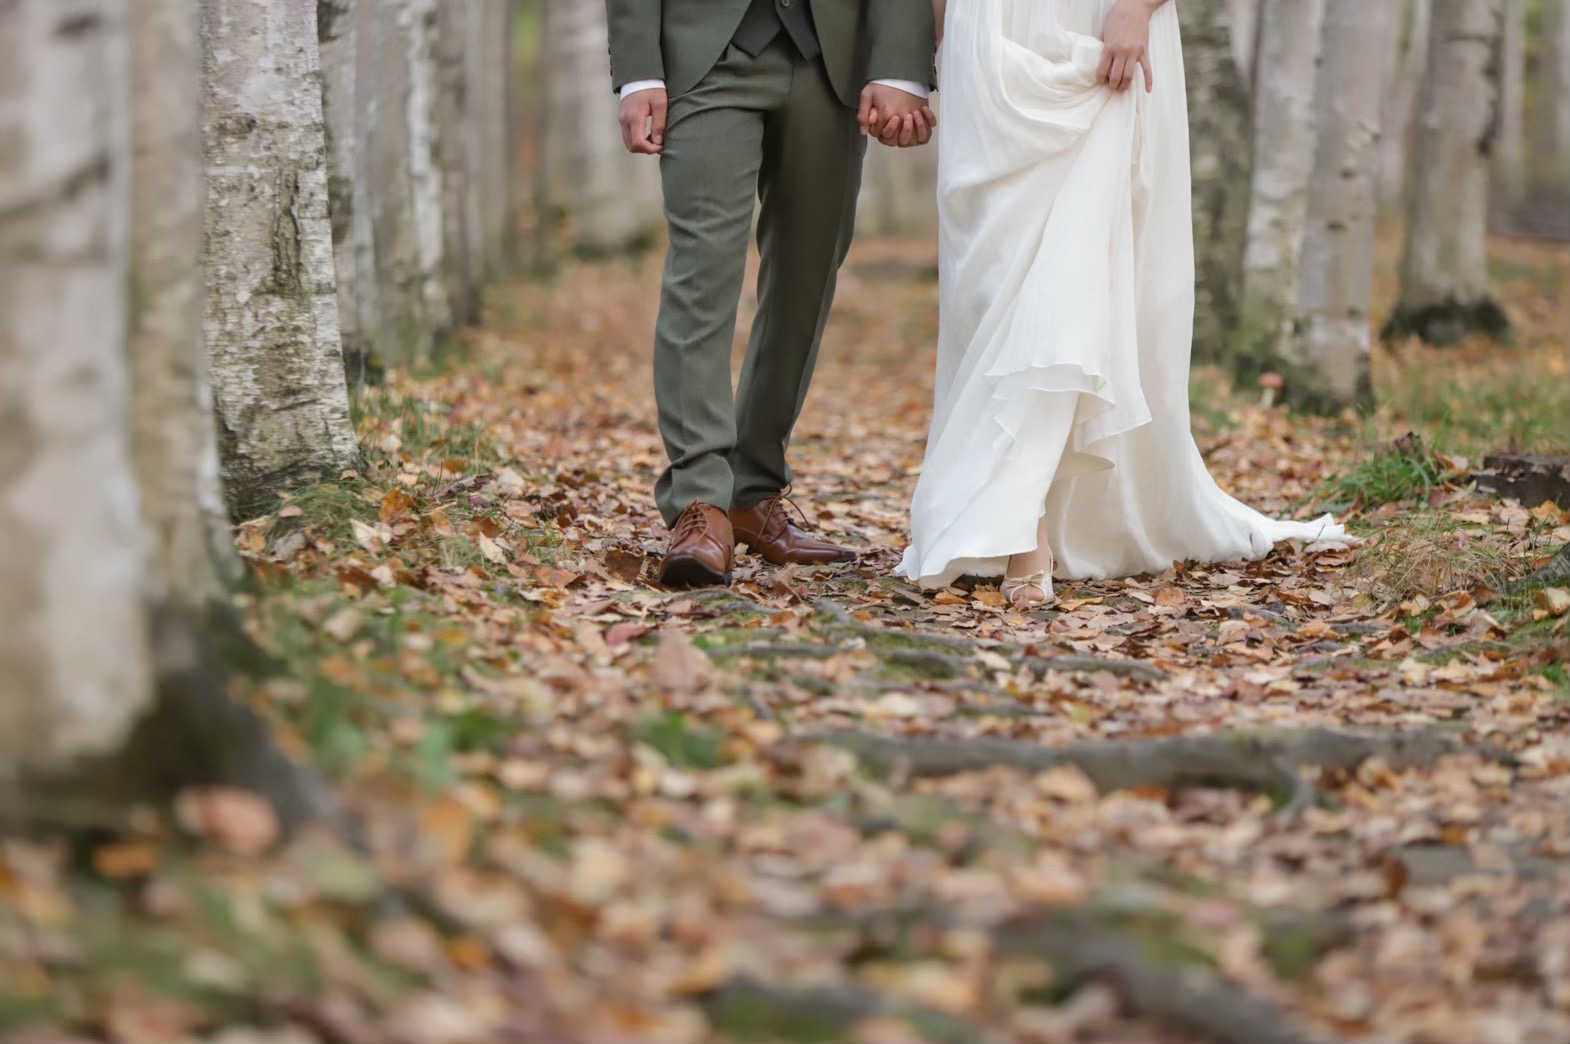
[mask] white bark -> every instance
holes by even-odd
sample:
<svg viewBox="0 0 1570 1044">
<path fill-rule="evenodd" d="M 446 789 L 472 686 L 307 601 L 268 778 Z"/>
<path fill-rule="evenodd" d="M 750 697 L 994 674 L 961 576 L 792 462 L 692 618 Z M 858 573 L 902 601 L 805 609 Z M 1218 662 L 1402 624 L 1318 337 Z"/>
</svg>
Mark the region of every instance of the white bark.
<svg viewBox="0 0 1570 1044">
<path fill-rule="evenodd" d="M 233 508 L 243 513 L 265 506 L 282 490 L 335 477 L 358 460 L 349 417 L 328 212 L 326 165 L 315 0 L 205 0 L 203 7 L 205 154 L 208 181 L 206 330 L 219 423 L 226 490 Z"/>
<path fill-rule="evenodd" d="M 125 360 L 128 215 L 126 6 L 123 0 L 13 0 L 0 6 L 0 533 L 0 777 L 61 767 L 73 760 L 115 748 L 150 699 L 143 603 L 143 544 L 130 454 Z"/>
<path fill-rule="evenodd" d="M 320 0 L 326 115 L 333 181 L 332 204 L 341 313 L 355 312 L 353 327 L 345 321 L 345 342 L 372 356 L 379 367 L 414 364 L 428 357 L 454 326 L 479 320 L 480 293 L 511 249 L 513 162 L 513 3 L 509 0 Z"/>
<path fill-rule="evenodd" d="M 1549 174 L 1561 184 L 1570 168 L 1570 0 L 1544 0 L 1544 28 L 1540 58 L 1534 151 L 1547 159 Z"/>
<path fill-rule="evenodd" d="M 194 0 L 137 0 L 131 26 L 131 307 L 129 341 L 132 435 L 137 479 L 154 547 L 158 595 L 198 610 L 222 599 L 225 576 L 238 571 L 222 493 L 203 327 L 202 261 L 205 193 L 202 162 L 201 59 L 198 10 Z"/>
<path fill-rule="evenodd" d="M 658 226 L 661 214 L 658 165 L 647 157 L 631 156 L 623 148 L 617 119 L 618 103 L 609 88 L 606 60 L 608 41 L 605 4 L 599 0 L 553 0 L 546 4 L 543 47 L 551 56 L 551 94 L 548 107 L 551 193 L 571 218 L 576 248 L 590 254 L 620 252 L 645 241 Z"/>
<path fill-rule="evenodd" d="M 1435 342 L 1449 342 L 1476 328 L 1502 333 L 1503 316 L 1489 294 L 1486 243 L 1490 169 L 1499 116 L 1499 83 L 1494 74 L 1505 0 L 1435 0 L 1430 43 L 1431 58 L 1421 97 L 1421 124 L 1408 217 L 1408 235 L 1402 268 L 1401 291 L 1390 332 L 1410 331 Z"/>
<path fill-rule="evenodd" d="M 456 323 L 467 324 L 478 320 L 485 275 L 484 234 L 477 162 L 478 155 L 475 86 L 470 79 L 476 51 L 482 49 L 478 0 L 452 0 L 439 6 L 436 61 L 438 87 L 435 99 L 436 155 L 443 176 L 442 215 L 445 262 L 442 275 Z"/>
<path fill-rule="evenodd" d="M 1317 115 L 1315 105 L 1325 0 L 1297 0 L 1266 5 L 1261 28 L 1256 103 L 1258 111 L 1269 116 L 1254 121 L 1254 160 L 1244 273 L 1243 334 L 1266 359 L 1289 349 L 1298 301 L 1300 268 L 1308 213 L 1309 188 L 1315 165 Z"/>
<path fill-rule="evenodd" d="M 371 0 L 318 0 L 318 29 L 323 82 L 324 125 L 328 152 L 330 218 L 332 225 L 341 338 L 350 381 L 357 384 L 365 380 L 380 332 L 372 207 L 371 169 L 368 158 L 376 81 L 371 60 Z"/>
<path fill-rule="evenodd" d="M 515 58 L 518 10 L 515 0 L 483 0 L 479 46 L 473 51 L 469 65 L 473 94 L 480 99 L 476 124 L 477 157 L 475 163 L 480 183 L 479 199 L 484 242 L 485 277 L 490 280 L 515 253 L 517 234 L 517 198 L 514 183 L 519 141 L 517 101 L 518 67 Z"/>
<path fill-rule="evenodd" d="M 1287 359 L 1288 397 L 1302 406 L 1329 412 L 1372 402 L 1370 306 L 1377 199 L 1378 152 L 1384 67 L 1389 51 L 1387 33 L 1394 31 L 1394 11 L 1388 5 L 1358 0 L 1327 0 L 1323 26 L 1322 59 L 1316 101 L 1318 143 L 1310 191 L 1301 276 L 1298 331 Z"/>
<path fill-rule="evenodd" d="M 421 302 L 430 329 L 445 332 L 451 328 L 454 316 L 447 288 L 442 279 L 445 245 L 443 172 L 437 156 L 439 67 L 437 0 L 398 0 L 394 7 L 408 48 L 409 91 L 405 116 L 408 122 L 409 157 L 418 281 Z"/>
<path fill-rule="evenodd" d="M 446 194 L 450 184 L 436 151 L 442 118 L 439 108 L 441 77 L 432 0 L 387 0 L 374 6 L 374 78 L 365 118 L 371 120 L 371 176 L 378 278 L 383 311 L 377 324 L 383 363 L 398 367 L 424 360 L 454 324 L 454 293 L 446 282 L 446 266 L 452 263 L 447 238 Z"/>
<path fill-rule="evenodd" d="M 1282 5 L 1274 0 L 1228 0 L 1230 20 L 1232 27 L 1232 47 L 1239 71 L 1246 88 L 1257 98 L 1259 85 L 1256 81 L 1260 36 L 1268 8 Z"/>
<path fill-rule="evenodd" d="M 1498 66 L 1499 86 L 1499 131 L 1495 162 L 1500 187 L 1506 199 L 1514 199 L 1524 186 L 1525 170 L 1525 44 L 1527 7 L 1526 0 L 1505 0 L 1502 16 L 1502 42 Z"/>
<path fill-rule="evenodd" d="M 1383 122 L 1385 132 L 1382 136 L 1380 154 L 1380 200 L 1387 206 L 1404 200 L 1409 170 L 1408 159 L 1416 137 L 1417 100 L 1427 71 L 1432 0 L 1409 0 L 1410 18 L 1406 27 L 1404 48 L 1398 48 L 1400 59 L 1391 76 Z"/>
</svg>

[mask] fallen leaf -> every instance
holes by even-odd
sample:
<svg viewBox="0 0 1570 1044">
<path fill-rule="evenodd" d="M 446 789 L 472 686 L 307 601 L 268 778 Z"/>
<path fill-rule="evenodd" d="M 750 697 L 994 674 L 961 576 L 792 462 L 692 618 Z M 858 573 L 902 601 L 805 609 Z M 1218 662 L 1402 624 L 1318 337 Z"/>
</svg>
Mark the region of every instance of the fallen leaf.
<svg viewBox="0 0 1570 1044">
<path fill-rule="evenodd" d="M 660 690 L 675 694 L 694 693 L 706 687 L 713 673 L 713 664 L 685 632 L 674 630 L 664 630 L 661 635 L 652 670 L 653 681 Z"/>
<path fill-rule="evenodd" d="M 363 623 L 363 613 L 351 605 L 337 611 L 322 624 L 322 631 L 330 637 L 341 643 L 349 641 L 359 630 Z"/>
<path fill-rule="evenodd" d="M 1570 592 L 1562 588 L 1539 588 L 1534 595 L 1535 604 L 1548 615 L 1554 617 L 1563 616 L 1570 612 Z"/>
<path fill-rule="evenodd" d="M 220 786 L 188 789 L 181 792 L 176 801 L 176 813 L 181 826 L 192 834 L 240 856 L 254 857 L 271 848 L 280 837 L 280 826 L 272 804 L 257 794 L 237 788 Z"/>
</svg>

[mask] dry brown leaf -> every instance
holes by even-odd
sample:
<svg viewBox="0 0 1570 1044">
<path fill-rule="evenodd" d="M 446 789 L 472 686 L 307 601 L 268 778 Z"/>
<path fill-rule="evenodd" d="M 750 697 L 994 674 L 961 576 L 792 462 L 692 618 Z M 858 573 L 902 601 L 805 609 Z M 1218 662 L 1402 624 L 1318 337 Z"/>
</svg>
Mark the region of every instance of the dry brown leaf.
<svg viewBox="0 0 1570 1044">
<path fill-rule="evenodd" d="M 254 793 L 231 787 L 206 787 L 183 790 L 176 800 L 176 811 L 181 826 L 192 834 L 240 856 L 253 857 L 261 854 L 273 846 L 280 837 L 280 824 L 270 802 Z"/>
</svg>

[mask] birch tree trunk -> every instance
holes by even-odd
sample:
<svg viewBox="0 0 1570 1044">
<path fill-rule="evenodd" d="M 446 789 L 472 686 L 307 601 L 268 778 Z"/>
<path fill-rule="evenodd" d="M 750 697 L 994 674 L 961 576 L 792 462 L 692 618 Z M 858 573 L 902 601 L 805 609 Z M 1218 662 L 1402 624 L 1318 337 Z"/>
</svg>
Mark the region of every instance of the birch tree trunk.
<svg viewBox="0 0 1570 1044">
<path fill-rule="evenodd" d="M 1254 378 L 1290 350 L 1298 304 L 1300 273 L 1317 140 L 1316 90 L 1319 80 L 1318 67 L 1323 30 L 1325 0 L 1296 0 L 1290 3 L 1269 3 L 1263 12 L 1256 92 L 1258 112 L 1271 114 L 1255 122 L 1254 161 L 1244 267 L 1243 307 L 1235 368 L 1242 379 Z"/>
<path fill-rule="evenodd" d="M 1243 259 L 1247 233 L 1249 197 L 1240 187 L 1250 183 L 1251 104 L 1232 51 L 1232 38 L 1227 0 L 1192 0 L 1184 5 L 1183 40 L 1190 120 L 1194 237 L 1196 248 L 1196 306 L 1193 350 L 1196 361 L 1223 362 L 1229 358 L 1231 341 L 1239 325 Z"/>
<path fill-rule="evenodd" d="M 1570 0 L 1544 0 L 1544 27 L 1539 65 L 1536 126 L 1534 136 L 1534 150 L 1545 158 L 1548 176 L 1561 183 L 1570 172 Z"/>
<path fill-rule="evenodd" d="M 367 35 L 358 118 L 366 123 L 364 159 L 369 183 L 368 216 L 376 306 L 373 374 L 386 368 L 411 365 L 428 357 L 435 342 L 452 325 L 447 293 L 438 267 L 445 256 L 441 232 L 441 184 L 431 150 L 434 146 L 436 72 L 423 11 L 416 10 L 416 0 L 355 0 L 369 5 L 359 30 Z"/>
<path fill-rule="evenodd" d="M 1525 46 L 1527 7 L 1526 0 L 1505 0 L 1502 15 L 1500 57 L 1497 65 L 1499 86 L 1498 146 L 1495 159 L 1496 191 L 1508 205 L 1518 198 L 1525 185 Z"/>
<path fill-rule="evenodd" d="M 142 588 L 151 639 L 153 704 L 116 749 L 33 785 L 31 804 L 67 821 L 111 820 L 132 802 L 165 799 L 181 786 L 221 784 L 245 788 L 269 799 L 286 825 L 332 812 L 321 782 L 286 759 L 254 713 L 228 698 L 225 658 L 246 639 L 225 595 L 237 569 L 219 485 L 219 464 L 203 330 L 203 272 L 204 214 L 201 32 L 197 0 L 134 0 L 129 24 L 130 176 L 129 336 L 131 453 L 151 555 L 144 563 Z"/>
<path fill-rule="evenodd" d="M 1370 308 L 1377 201 L 1378 151 L 1385 65 L 1389 51 L 1387 33 L 1394 31 L 1394 12 L 1389 6 L 1360 0 L 1327 0 L 1316 102 L 1318 141 L 1309 194 L 1296 336 L 1284 361 L 1287 400 L 1298 407 L 1327 413 L 1372 405 Z"/>
<path fill-rule="evenodd" d="M 338 296 L 351 377 L 360 378 L 427 359 L 457 325 L 478 321 L 481 292 L 512 249 L 513 207 L 513 0 L 318 0 Z"/>
<path fill-rule="evenodd" d="M 0 251 L 0 532 L 0 741 L 0 795 L 15 784 L 15 777 L 104 752 L 120 742 L 152 698 L 141 585 L 143 552 L 126 411 L 127 375 L 125 359 L 128 171 L 124 146 L 127 48 L 124 0 L 15 0 L 0 6 Z"/>
<path fill-rule="evenodd" d="M 609 87 L 606 59 L 608 44 L 605 5 L 599 0 L 550 0 L 546 5 L 543 49 L 550 55 L 551 79 L 548 105 L 551 194 L 572 221 L 574 247 L 588 256 L 622 252 L 648 243 L 658 226 L 661 212 L 658 165 L 624 151 L 617 122 L 618 102 Z"/>
<path fill-rule="evenodd" d="M 483 293 L 513 255 L 516 244 L 517 213 L 514 186 L 516 154 L 516 67 L 514 55 L 517 10 L 513 0 L 445 0 L 434 6 L 434 53 L 436 64 L 434 152 L 442 183 L 440 191 L 443 256 L 442 276 L 454 325 L 478 323 L 482 317 Z"/>
<path fill-rule="evenodd" d="M 446 187 L 438 150 L 438 130 L 443 126 L 439 104 L 441 73 L 437 0 L 397 0 L 398 19 L 408 49 L 409 91 L 404 117 L 407 121 L 409 168 L 413 198 L 413 213 L 419 294 L 429 327 L 445 336 L 454 324 L 454 299 L 442 277 L 446 258 Z M 457 132 L 456 126 L 449 126 L 449 132 Z"/>
<path fill-rule="evenodd" d="M 1431 344 L 1449 344 L 1477 330 L 1498 337 L 1508 332 L 1509 321 L 1489 292 L 1486 247 L 1489 179 L 1499 119 L 1499 83 L 1495 72 L 1505 0 L 1434 0 L 1429 67 L 1421 98 L 1421 126 L 1408 219 L 1407 238 L 1398 304 L 1384 332 L 1387 338 L 1415 334 Z"/>
<path fill-rule="evenodd" d="M 225 485 L 232 512 L 243 515 L 266 508 L 284 489 L 335 477 L 357 463 L 358 453 L 349 417 L 328 211 L 326 164 L 315 0 L 205 0 L 203 7 L 207 261 L 206 332 L 219 427 Z"/>
<path fill-rule="evenodd" d="M 213 439 L 209 405 L 201 400 L 202 167 L 197 9 L 189 0 L 76 0 L 21 0 L 0 7 L 0 139 L 12 147 L 0 150 L 0 429 L 0 519 L 9 537 L 0 548 L 0 745 L 0 822 L 54 829 L 121 827 L 137 803 L 166 799 L 184 785 L 229 784 L 266 794 L 287 824 L 330 809 L 321 788 L 280 754 L 256 716 L 229 700 L 198 620 L 221 589 L 210 552 Z"/>
<path fill-rule="evenodd" d="M 1257 75 L 1259 66 L 1258 53 L 1263 21 L 1269 8 L 1279 5 L 1271 0 L 1228 0 L 1229 14 L 1232 30 L 1232 48 L 1245 88 L 1253 97 L 1257 98 L 1259 85 Z"/>
<path fill-rule="evenodd" d="M 202 162 L 201 53 L 196 0 L 138 0 L 130 25 L 131 243 L 131 307 L 128 338 L 136 476 L 152 536 L 157 572 L 168 586 L 167 596 L 197 614 L 220 608 L 226 587 L 240 574 L 224 504 L 203 327 L 204 172 Z"/>
<path fill-rule="evenodd" d="M 1432 0 L 1410 0 L 1404 47 L 1396 49 L 1401 57 L 1391 76 L 1384 115 L 1380 151 L 1380 200 L 1386 207 L 1404 201 L 1408 179 L 1409 162 L 1417 132 L 1417 102 L 1428 63 Z"/>
<path fill-rule="evenodd" d="M 328 160 L 329 209 L 332 228 L 341 338 L 349 381 L 357 386 L 369 379 L 381 364 L 376 346 L 380 336 L 379 307 L 369 154 L 376 80 L 372 56 L 371 0 L 318 0 L 318 36 L 323 79 L 323 111 Z"/>
<path fill-rule="evenodd" d="M 481 276 L 487 284 L 513 259 L 517 238 L 517 198 L 513 187 L 518 146 L 517 117 L 517 66 L 514 55 L 518 12 L 515 0 L 469 0 L 475 33 L 466 52 L 466 97 L 474 99 L 470 119 L 472 156 L 470 166 L 475 173 L 482 254 Z"/>
</svg>

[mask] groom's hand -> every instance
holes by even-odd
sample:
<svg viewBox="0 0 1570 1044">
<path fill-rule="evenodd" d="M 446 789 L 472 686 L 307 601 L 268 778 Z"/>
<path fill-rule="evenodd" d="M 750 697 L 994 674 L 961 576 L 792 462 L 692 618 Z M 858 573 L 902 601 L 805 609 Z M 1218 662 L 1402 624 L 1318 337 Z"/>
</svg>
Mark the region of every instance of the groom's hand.
<svg viewBox="0 0 1570 1044">
<path fill-rule="evenodd" d="M 883 84 L 868 84 L 862 93 L 858 119 L 863 135 L 876 137 L 882 144 L 892 147 L 908 147 L 928 144 L 937 121 L 926 100 L 908 92 Z"/>
<path fill-rule="evenodd" d="M 668 112 L 668 95 L 664 88 L 650 88 L 629 95 L 621 101 L 620 120 L 625 148 L 633 154 L 657 155 L 662 152 Z"/>
</svg>

